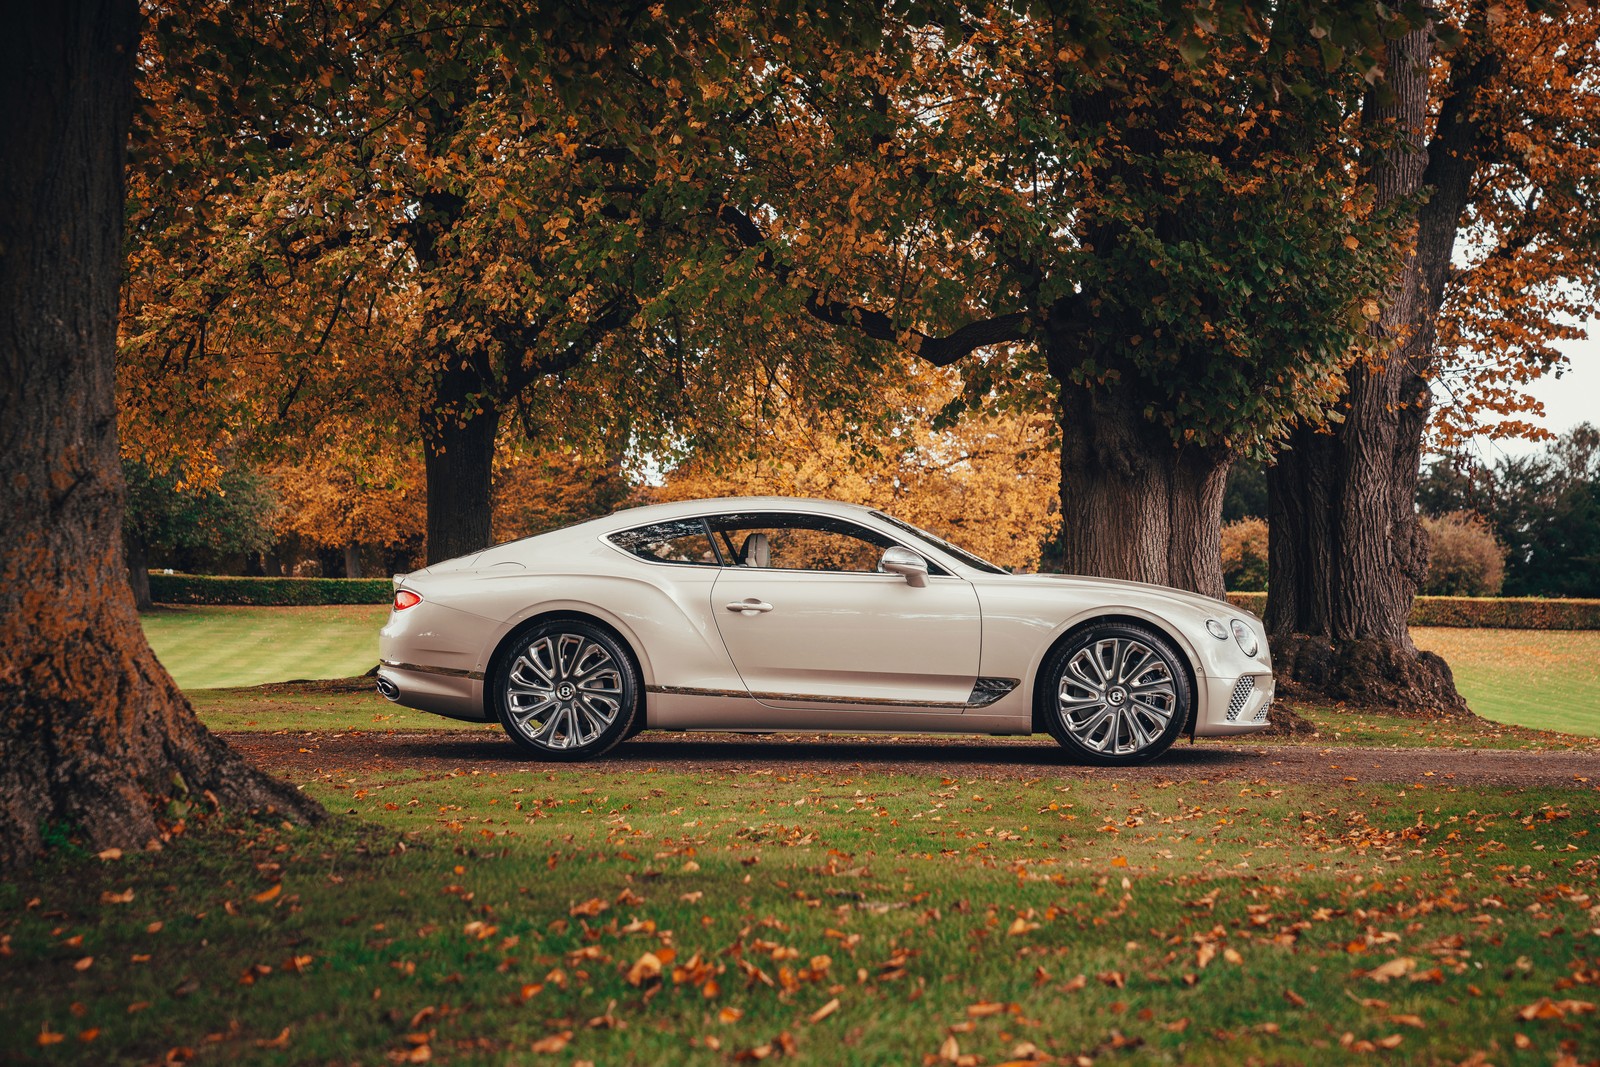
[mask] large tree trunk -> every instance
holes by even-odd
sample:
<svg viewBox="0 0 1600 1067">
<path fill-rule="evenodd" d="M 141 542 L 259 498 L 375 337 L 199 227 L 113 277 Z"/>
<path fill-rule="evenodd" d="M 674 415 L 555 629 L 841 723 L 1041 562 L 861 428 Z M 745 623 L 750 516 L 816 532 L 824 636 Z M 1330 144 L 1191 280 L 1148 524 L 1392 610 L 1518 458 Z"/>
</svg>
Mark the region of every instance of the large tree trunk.
<svg viewBox="0 0 1600 1067">
<path fill-rule="evenodd" d="M 1177 448 L 1164 430 L 1143 417 L 1142 409 L 1125 389 L 1089 389 L 1060 379 L 1062 568 L 1065 572 L 1168 585 L 1219 598 L 1224 597 L 1220 537 L 1222 506 L 1230 457 L 1217 449 Z"/>
<path fill-rule="evenodd" d="M 148 648 L 134 606 L 120 544 L 123 495 L 114 410 L 114 354 L 121 247 L 123 153 L 132 109 L 132 79 L 139 13 L 135 0 L 86 0 L 82 3 L 11 5 L 0 54 L 0 289 L 0 514 L 6 515 L 7 537 L 0 572 L 0 866 L 17 867 L 38 855 L 45 827 L 64 828 L 89 849 L 141 847 L 162 833 L 161 814 L 174 790 L 199 798 L 207 791 L 229 809 L 273 809 L 279 816 L 315 818 L 321 807 L 288 785 L 256 772 L 203 727 Z"/>
<path fill-rule="evenodd" d="M 1433 142 L 1424 150 L 1423 131 L 1429 107 L 1430 38 L 1418 30 L 1388 45 L 1386 92 L 1374 92 L 1362 120 L 1369 131 L 1395 130 L 1399 135 L 1368 172 L 1381 205 L 1412 202 L 1425 193 L 1412 249 L 1385 300 L 1375 333 L 1392 346 L 1382 365 L 1353 367 L 1339 423 L 1331 434 L 1303 427 L 1295 432 L 1269 474 L 1270 562 L 1268 625 L 1280 678 L 1293 693 L 1428 714 L 1459 713 L 1467 709 L 1442 658 L 1415 649 L 1406 624 L 1417 586 L 1427 573 L 1428 545 L 1415 511 L 1418 469 L 1431 395 L 1426 378 L 1432 362 L 1437 318 L 1459 221 L 1468 196 L 1477 133 L 1471 115 L 1477 90 L 1492 71 L 1489 59 L 1458 57 Z"/>
<path fill-rule="evenodd" d="M 500 411 L 467 361 L 453 362 L 436 375 L 432 409 L 423 416 L 423 439 L 427 501 L 426 528 L 427 539 L 426 554 L 429 564 L 482 550 L 492 543 L 492 475 Z"/>
</svg>

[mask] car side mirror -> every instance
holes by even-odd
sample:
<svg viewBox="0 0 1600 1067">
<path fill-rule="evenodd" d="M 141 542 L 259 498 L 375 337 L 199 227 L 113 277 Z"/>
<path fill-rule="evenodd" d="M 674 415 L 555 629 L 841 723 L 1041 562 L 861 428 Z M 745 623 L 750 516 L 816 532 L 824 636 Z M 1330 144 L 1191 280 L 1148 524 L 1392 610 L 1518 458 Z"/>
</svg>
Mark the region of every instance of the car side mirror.
<svg viewBox="0 0 1600 1067">
<path fill-rule="evenodd" d="M 926 587 L 929 570 L 927 561 L 913 551 L 897 546 L 891 546 L 884 551 L 878 567 L 879 572 L 899 574 L 904 577 L 908 585 L 915 587 Z"/>
</svg>

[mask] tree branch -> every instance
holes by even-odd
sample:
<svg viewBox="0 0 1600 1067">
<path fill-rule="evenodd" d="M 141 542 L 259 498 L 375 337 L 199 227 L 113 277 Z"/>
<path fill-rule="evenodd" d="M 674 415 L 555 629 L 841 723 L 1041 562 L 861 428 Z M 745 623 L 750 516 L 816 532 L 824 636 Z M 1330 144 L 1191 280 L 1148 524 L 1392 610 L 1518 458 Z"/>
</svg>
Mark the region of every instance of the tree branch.
<svg viewBox="0 0 1600 1067">
<path fill-rule="evenodd" d="M 937 366 L 949 366 L 979 348 L 1025 340 L 1031 336 L 1031 321 L 1025 313 L 1017 312 L 973 321 L 944 336 L 929 335 L 916 330 L 897 330 L 892 319 L 886 313 L 845 301 L 827 299 L 819 288 L 811 287 L 804 306 L 813 317 L 830 325 L 853 328 L 871 338 L 905 345 L 913 354 Z M 727 224 L 743 247 L 759 251 L 757 263 L 784 284 L 790 284 L 792 268 L 775 257 L 766 235 L 755 220 L 731 204 L 724 203 L 718 211 L 718 218 Z"/>
</svg>

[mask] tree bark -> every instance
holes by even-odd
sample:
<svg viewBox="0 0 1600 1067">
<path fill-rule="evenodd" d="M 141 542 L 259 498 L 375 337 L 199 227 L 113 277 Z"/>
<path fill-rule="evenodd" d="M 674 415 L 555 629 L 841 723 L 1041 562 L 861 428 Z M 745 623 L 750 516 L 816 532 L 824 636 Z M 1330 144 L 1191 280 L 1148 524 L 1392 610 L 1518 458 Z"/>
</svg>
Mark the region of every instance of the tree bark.
<svg viewBox="0 0 1600 1067">
<path fill-rule="evenodd" d="M 131 116 L 139 9 L 134 0 L 87 0 L 83 3 L 12 5 L 0 49 L 0 195 L 0 337 L 0 509 L 9 532 L 0 572 L 0 867 L 19 867 L 39 855 L 46 827 L 62 828 L 89 850 L 140 847 L 163 834 L 162 813 L 173 793 L 212 797 L 229 809 L 270 809 L 279 817 L 316 818 L 322 808 L 289 785 L 258 773 L 204 728 L 152 654 L 140 628 L 121 548 L 123 495 L 114 407 L 114 358 L 121 245 L 123 155 Z"/>
<path fill-rule="evenodd" d="M 1416 238 L 1382 306 L 1374 334 L 1390 346 L 1382 365 L 1353 367 L 1341 406 L 1342 419 L 1330 432 L 1298 427 L 1269 474 L 1270 549 L 1268 618 L 1278 672 L 1288 692 L 1427 714 L 1453 714 L 1467 711 L 1443 659 L 1415 648 L 1407 622 L 1417 586 L 1427 573 L 1428 544 L 1414 509 L 1421 449 L 1431 398 L 1427 377 L 1432 365 L 1437 318 L 1457 228 L 1468 197 L 1477 130 L 1470 117 L 1478 88 L 1493 69 L 1484 58 L 1458 57 L 1433 141 L 1425 149 L 1422 136 L 1429 108 L 1430 30 L 1417 30 L 1388 45 L 1386 92 L 1373 92 L 1362 119 L 1368 131 L 1397 133 L 1368 171 L 1381 206 L 1426 200 L 1416 214 Z"/>
<path fill-rule="evenodd" d="M 492 543 L 492 481 L 495 444 L 499 427 L 499 408 L 481 379 L 466 360 L 453 361 L 435 376 L 433 404 L 424 417 L 423 436 L 427 508 L 426 520 L 427 560 L 429 564 L 483 550 Z"/>
<path fill-rule="evenodd" d="M 345 545 L 344 550 L 345 578 L 363 578 L 362 556 L 360 545 L 353 543 Z"/>
<path fill-rule="evenodd" d="M 136 610 L 142 612 L 152 610 L 154 606 L 149 579 L 148 560 L 148 547 L 142 536 L 125 532 L 123 539 L 129 585 L 133 597 Z"/>
<path fill-rule="evenodd" d="M 1060 386 L 1061 464 L 1061 567 L 1066 572 L 1173 586 L 1221 599 L 1224 595 L 1220 534 L 1223 497 L 1231 458 L 1221 451 L 1176 448 L 1167 432 L 1145 419 L 1126 389 L 1092 391 L 1062 378 Z"/>
</svg>

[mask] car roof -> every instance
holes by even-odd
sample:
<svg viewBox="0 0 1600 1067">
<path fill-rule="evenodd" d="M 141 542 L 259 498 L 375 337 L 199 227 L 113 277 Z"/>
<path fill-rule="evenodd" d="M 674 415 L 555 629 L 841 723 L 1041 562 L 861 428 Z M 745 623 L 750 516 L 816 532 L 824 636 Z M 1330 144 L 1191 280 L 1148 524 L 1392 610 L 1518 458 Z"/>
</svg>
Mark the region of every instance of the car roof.
<svg viewBox="0 0 1600 1067">
<path fill-rule="evenodd" d="M 874 509 L 865 506 L 826 499 L 776 496 L 744 496 L 685 500 L 647 505 L 618 511 L 606 517 L 606 523 L 620 529 L 652 522 L 699 516 L 714 512 L 741 512 L 771 510 L 852 515 L 871 515 Z"/>
</svg>

